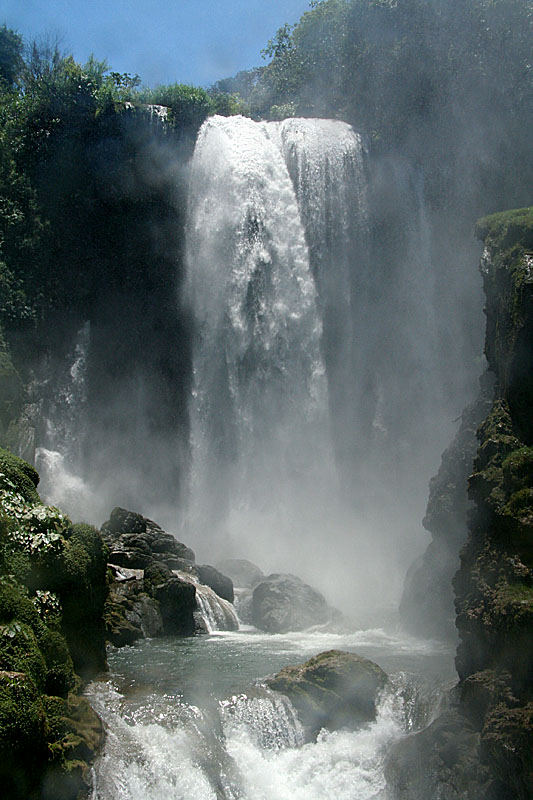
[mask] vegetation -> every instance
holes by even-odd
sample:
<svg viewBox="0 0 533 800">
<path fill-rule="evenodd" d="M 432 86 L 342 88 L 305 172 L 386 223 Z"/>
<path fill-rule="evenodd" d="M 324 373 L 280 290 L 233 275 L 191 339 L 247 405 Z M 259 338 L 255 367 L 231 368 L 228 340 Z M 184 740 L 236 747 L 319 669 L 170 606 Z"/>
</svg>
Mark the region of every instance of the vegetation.
<svg viewBox="0 0 533 800">
<path fill-rule="evenodd" d="M 41 796 L 42 779 L 44 796 L 74 798 L 85 785 L 87 774 L 87 761 L 101 740 L 101 725 L 85 700 L 75 696 L 81 682 L 75 671 L 86 677 L 105 667 L 103 608 L 107 596 L 106 551 L 99 533 L 90 525 L 73 523 L 57 509 L 42 504 L 36 491 L 38 476 L 33 467 L 0 448 L 0 763 L 4 796 L 15 799 Z"/>
</svg>

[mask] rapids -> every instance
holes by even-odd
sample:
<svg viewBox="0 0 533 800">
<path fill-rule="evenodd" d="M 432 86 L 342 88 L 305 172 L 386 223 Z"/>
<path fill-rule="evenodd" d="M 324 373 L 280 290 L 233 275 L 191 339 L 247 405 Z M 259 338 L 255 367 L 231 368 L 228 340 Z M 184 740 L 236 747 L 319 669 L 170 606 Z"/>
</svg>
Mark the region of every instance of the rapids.
<svg viewBox="0 0 533 800">
<path fill-rule="evenodd" d="M 452 651 L 437 642 L 426 642 L 376 628 L 349 633 L 307 632 L 273 636 L 249 630 L 188 639 L 147 640 L 109 653 L 111 679 L 89 685 L 88 696 L 108 728 L 107 742 L 94 770 L 94 800 L 326 800 L 387 800 L 383 766 L 388 749 L 399 738 L 428 724 L 439 705 L 442 686 L 453 680 Z M 313 654 L 333 647 L 357 652 L 378 662 L 391 675 L 391 684 L 381 697 L 376 721 L 355 732 L 322 732 L 315 743 L 304 744 L 301 728 L 289 701 L 261 687 L 260 679 L 287 664 L 305 660 Z"/>
</svg>

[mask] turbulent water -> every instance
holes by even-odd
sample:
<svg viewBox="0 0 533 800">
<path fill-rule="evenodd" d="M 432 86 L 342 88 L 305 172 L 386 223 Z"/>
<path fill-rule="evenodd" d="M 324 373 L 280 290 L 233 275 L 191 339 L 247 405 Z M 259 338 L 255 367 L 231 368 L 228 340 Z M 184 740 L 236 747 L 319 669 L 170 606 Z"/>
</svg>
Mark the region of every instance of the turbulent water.
<svg viewBox="0 0 533 800">
<path fill-rule="evenodd" d="M 271 636 L 250 631 L 181 640 L 153 640 L 110 653 L 111 680 L 90 685 L 89 697 L 109 728 L 105 749 L 95 767 L 94 799 L 100 800 L 231 800 L 238 797 L 242 800 L 387 800 L 383 768 L 385 756 L 394 741 L 427 724 L 438 705 L 439 687 L 452 676 L 451 653 L 438 644 L 405 638 L 376 629 L 344 634 L 312 632 Z M 355 732 L 321 732 L 316 743 L 303 743 L 303 732 L 289 701 L 261 687 L 259 679 L 289 663 L 297 663 L 318 652 L 334 647 L 354 651 L 378 661 L 391 675 L 391 683 L 380 699 L 376 721 Z M 425 680 L 416 676 L 423 671 Z"/>
</svg>

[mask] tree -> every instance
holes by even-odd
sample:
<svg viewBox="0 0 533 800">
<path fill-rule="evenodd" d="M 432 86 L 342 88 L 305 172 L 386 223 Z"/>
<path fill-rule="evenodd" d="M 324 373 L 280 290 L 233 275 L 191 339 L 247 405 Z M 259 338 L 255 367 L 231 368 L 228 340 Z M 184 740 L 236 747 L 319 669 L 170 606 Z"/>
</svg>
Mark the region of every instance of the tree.
<svg viewBox="0 0 533 800">
<path fill-rule="evenodd" d="M 0 29 L 0 82 L 3 83 L 5 89 L 12 90 L 20 75 L 24 65 L 23 56 L 22 58 L 23 44 L 22 37 L 14 31 L 10 29 L 4 24 Z"/>
</svg>

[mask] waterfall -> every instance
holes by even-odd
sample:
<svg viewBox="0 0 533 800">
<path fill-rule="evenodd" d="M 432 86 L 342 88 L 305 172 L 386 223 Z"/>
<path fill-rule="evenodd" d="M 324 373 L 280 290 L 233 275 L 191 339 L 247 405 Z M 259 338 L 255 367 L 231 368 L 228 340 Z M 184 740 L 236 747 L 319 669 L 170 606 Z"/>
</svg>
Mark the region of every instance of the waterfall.
<svg viewBox="0 0 533 800">
<path fill-rule="evenodd" d="M 261 541 L 270 552 L 274 542 L 280 556 L 286 555 L 289 538 L 312 542 L 315 528 L 323 528 L 337 491 L 331 432 L 326 361 L 347 362 L 341 344 L 336 353 L 333 341 L 350 342 L 350 304 L 348 251 L 354 215 L 349 203 L 354 193 L 359 199 L 359 223 L 364 219 L 364 202 L 361 141 L 345 123 L 323 120 L 289 120 L 282 123 L 257 123 L 241 117 L 214 117 L 205 122 L 198 137 L 191 168 L 187 254 L 188 274 L 186 292 L 196 325 L 194 348 L 194 390 L 192 408 L 192 467 L 189 527 L 198 538 L 213 542 L 213 532 L 238 553 L 253 532 L 254 547 Z M 347 180 L 347 172 L 358 174 L 359 186 Z M 323 326 L 334 326 L 336 334 Z"/>
<path fill-rule="evenodd" d="M 369 254 L 369 221 L 365 147 L 361 136 L 345 122 L 327 119 L 287 119 L 272 125 L 276 127 L 281 149 L 294 185 L 309 248 L 310 264 L 316 283 L 323 326 L 322 348 L 328 378 L 331 425 L 337 463 L 341 470 L 351 474 L 354 467 L 354 449 L 369 430 L 375 402 L 373 386 L 364 378 L 374 355 L 369 349 L 372 309 L 368 294 L 372 285 Z"/>
<path fill-rule="evenodd" d="M 40 476 L 39 491 L 44 500 L 55 503 L 68 513 L 75 513 L 77 517 L 91 514 L 95 499 L 89 487 L 81 476 L 82 447 L 87 397 L 87 361 L 91 335 L 90 325 L 87 321 L 76 333 L 73 343 L 62 364 L 56 370 L 56 374 L 49 387 L 41 387 L 45 398 L 42 410 L 43 417 L 42 430 L 37 439 L 38 446 L 35 451 L 35 463 Z"/>
</svg>

